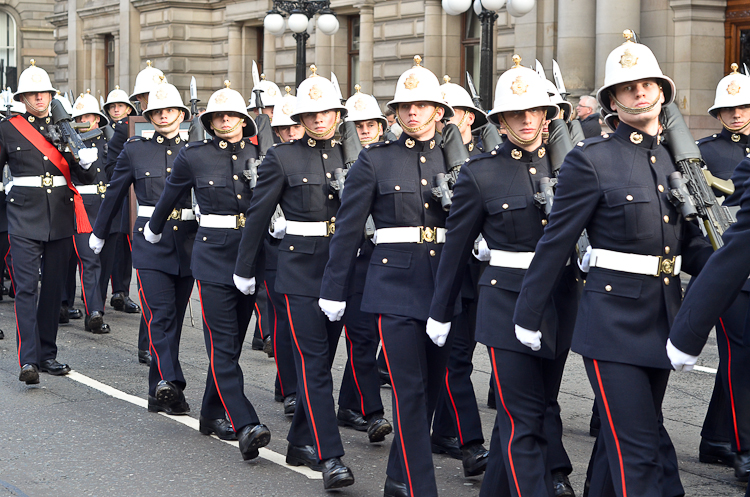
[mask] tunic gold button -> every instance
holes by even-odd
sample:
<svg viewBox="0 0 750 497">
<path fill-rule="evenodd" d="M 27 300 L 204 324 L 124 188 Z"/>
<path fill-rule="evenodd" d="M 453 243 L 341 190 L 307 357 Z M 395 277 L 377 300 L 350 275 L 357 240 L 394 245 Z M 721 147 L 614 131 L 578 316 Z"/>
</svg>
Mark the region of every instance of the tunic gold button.
<svg viewBox="0 0 750 497">
<path fill-rule="evenodd" d="M 490 285 L 496 285 L 497 281 L 496 279 L 492 279 L 490 283 L 492 284 Z"/>
<path fill-rule="evenodd" d="M 290 246 L 289 249 L 290 251 L 294 251 L 294 246 Z"/>
<path fill-rule="evenodd" d="M 237 160 L 237 156 L 233 154 L 232 157 L 233 160 Z"/>
<path fill-rule="evenodd" d="M 509 204 L 505 203 L 502 206 L 503 209 L 507 209 L 509 208 Z"/>
<path fill-rule="evenodd" d="M 167 150 L 167 155 L 172 155 L 172 151 L 171 150 Z"/>
<path fill-rule="evenodd" d="M 658 188 L 659 192 L 664 192 L 665 190 L 664 186 L 662 185 L 658 185 Z"/>
<path fill-rule="evenodd" d="M 97 168 L 97 172 L 101 172 L 101 169 L 99 168 Z"/>
<path fill-rule="evenodd" d="M 529 170 L 530 174 L 535 175 L 537 171 L 535 167 L 533 167 L 529 168 Z"/>
<path fill-rule="evenodd" d="M 308 179 L 306 178 L 304 178 L 302 179 L 303 183 L 307 183 L 308 181 Z"/>
<path fill-rule="evenodd" d="M 233 179 L 236 180 L 240 179 L 238 177 L 238 176 L 239 175 L 233 175 Z"/>
<path fill-rule="evenodd" d="M 44 157 L 43 155 L 43 160 L 47 161 L 48 159 L 49 158 L 45 155 Z"/>
<path fill-rule="evenodd" d="M 240 199 L 242 198 L 241 194 L 237 194 L 237 198 Z"/>
<path fill-rule="evenodd" d="M 323 159 L 328 159 L 328 155 L 325 153 L 322 154 Z"/>
<path fill-rule="evenodd" d="M 549 222 L 545 219 L 544 218 L 541 222 L 542 226 L 546 226 L 548 223 Z"/>
<path fill-rule="evenodd" d="M 326 175 L 327 178 L 331 178 L 331 173 L 329 172 L 327 172 Z"/>
<path fill-rule="evenodd" d="M 173 226 L 173 230 L 176 231 L 178 231 L 178 226 L 174 225 L 176 226 Z"/>
<path fill-rule="evenodd" d="M 47 189 L 47 193 L 51 193 L 51 189 Z"/>
<path fill-rule="evenodd" d="M 656 158 L 655 156 L 651 156 L 651 159 L 650 159 L 652 163 L 656 163 Z"/>
<path fill-rule="evenodd" d="M 214 183 L 211 179 L 208 183 L 209 185 L 213 185 Z"/>
<path fill-rule="evenodd" d="M 331 200 L 335 197 L 331 194 L 328 195 L 329 200 Z"/>
<path fill-rule="evenodd" d="M 400 191 L 401 187 L 398 185 L 397 184 L 394 188 L 396 191 Z"/>
<path fill-rule="evenodd" d="M 208 238 L 204 236 L 203 239 L 203 241 L 206 241 L 207 239 Z"/>
<path fill-rule="evenodd" d="M 435 250 L 430 250 L 429 254 L 434 257 L 436 254 Z"/>
<path fill-rule="evenodd" d="M 387 258 L 383 258 L 382 261 L 383 264 L 387 264 L 388 260 Z"/>
<path fill-rule="evenodd" d="M 168 168 L 166 169 L 167 173 L 171 173 L 172 168 L 171 170 L 171 168 Z"/>
<path fill-rule="evenodd" d="M 631 201 L 633 200 L 633 196 L 631 195 L 627 195 L 626 198 L 627 201 Z"/>
<path fill-rule="evenodd" d="M 141 227 L 142 228 L 138 228 L 139 233 L 140 232 L 143 232 L 143 228 Z"/>
<path fill-rule="evenodd" d="M 426 179 L 422 179 L 421 182 L 422 185 L 425 186 L 428 184 L 428 183 Z"/>
<path fill-rule="evenodd" d="M 608 284 L 608 285 L 605 286 L 605 291 L 610 292 L 612 290 L 612 286 Z"/>
<path fill-rule="evenodd" d="M 665 277 L 664 280 L 663 279 L 665 285 L 669 285 L 670 283 L 670 279 L 669 277 Z"/>
<path fill-rule="evenodd" d="M 420 156 L 420 161 L 421 163 L 425 163 L 426 161 L 426 159 L 423 155 L 421 158 Z"/>
<path fill-rule="evenodd" d="M 664 222 L 667 223 L 669 222 L 669 216 L 667 215 L 666 214 L 663 218 Z"/>
<path fill-rule="evenodd" d="M 146 172 L 145 174 L 146 176 L 150 176 L 150 172 Z"/>
<path fill-rule="evenodd" d="M 424 206 L 425 209 L 429 209 L 429 203 L 425 203 Z"/>
<path fill-rule="evenodd" d="M 337 221 L 336 220 L 336 219 L 335 217 L 331 217 L 330 221 L 333 222 Z"/>
<path fill-rule="evenodd" d="M 671 250 L 669 246 L 666 246 L 664 250 L 665 254 L 669 254 Z"/>
</svg>

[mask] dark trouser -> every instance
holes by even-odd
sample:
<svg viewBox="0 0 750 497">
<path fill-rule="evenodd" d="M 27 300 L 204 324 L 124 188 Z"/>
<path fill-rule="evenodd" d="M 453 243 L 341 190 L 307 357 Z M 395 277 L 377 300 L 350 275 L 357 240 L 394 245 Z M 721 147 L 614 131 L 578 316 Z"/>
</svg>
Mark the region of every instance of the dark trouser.
<svg viewBox="0 0 750 497">
<path fill-rule="evenodd" d="M 67 267 L 72 248 L 72 238 L 67 238 L 46 242 L 37 241 L 18 236 L 10 235 L 10 251 L 13 261 L 11 276 L 16 292 L 14 309 L 16 318 L 19 365 L 32 364 L 39 365 L 42 361 L 55 359 L 57 354 L 56 339 L 61 301 Z M 40 266 L 42 270 L 41 287 L 39 287 L 39 274 Z"/>
<path fill-rule="evenodd" d="M 377 369 L 376 356 L 379 341 L 376 318 L 374 314 L 361 311 L 362 293 L 355 293 L 347 298 L 347 305 L 345 314 L 343 318 L 348 358 L 345 368 L 339 393 L 338 403 L 341 408 L 354 410 L 365 416 L 383 413 L 383 406 L 380 394 L 380 383 Z"/>
<path fill-rule="evenodd" d="M 4 286 L 4 270 L 6 266 L 6 258 L 9 252 L 10 244 L 9 246 L 8 231 L 0 232 L 0 286 Z M 9 272 L 10 274 L 10 267 Z"/>
<path fill-rule="evenodd" d="M 267 294 L 265 285 L 257 285 L 255 297 L 254 307 L 257 317 L 254 333 L 254 337 L 263 340 L 270 335 L 272 325 L 270 320 L 266 313 L 268 307 L 267 300 Z"/>
<path fill-rule="evenodd" d="M 95 254 L 88 245 L 89 233 L 74 234 L 73 241 L 74 250 L 71 259 L 73 263 L 69 268 L 66 289 L 63 296 L 63 301 L 67 302 L 68 306 L 74 306 L 76 289 L 75 279 L 76 265 L 79 270 L 85 313 L 89 316 L 93 311 L 104 311 L 100 285 L 101 267 L 99 255 Z"/>
<path fill-rule="evenodd" d="M 246 426 L 258 424 L 259 420 L 254 407 L 244 394 L 244 376 L 239 364 L 242 347 L 252 314 L 254 296 L 241 293 L 235 287 L 198 280 L 197 285 L 201 302 L 204 335 L 207 353 L 210 361 L 201 411 L 201 415 L 210 419 L 223 418 L 226 414 L 235 431 L 239 431 Z"/>
<path fill-rule="evenodd" d="M 192 289 L 194 280 L 191 276 L 182 277 L 148 269 L 136 270 L 142 310 L 142 319 L 146 324 L 152 358 L 149 374 L 149 395 L 154 395 L 156 386 L 160 380 L 170 381 L 183 390 L 186 384 L 179 361 L 179 345 L 183 320 Z"/>
<path fill-rule="evenodd" d="M 636 495 L 640 497 L 664 497 L 684 494 L 677 471 L 676 453 L 662 422 L 661 407 L 669 376 L 670 370 L 642 367 L 633 365 L 601 361 L 583 358 L 601 418 L 601 428 L 591 461 L 591 484 L 590 497 Z"/>
<path fill-rule="evenodd" d="M 271 330 L 274 353 L 274 358 L 277 368 L 277 374 L 275 382 L 275 391 L 283 398 L 297 393 L 297 379 L 287 312 L 286 312 L 284 296 L 274 290 L 275 286 L 276 270 L 266 269 L 264 284 L 267 296 L 267 321 Z"/>
<path fill-rule="evenodd" d="M 457 437 L 460 445 L 484 442 L 477 402 L 471 378 L 473 367 L 473 355 L 476 344 L 475 340 L 476 306 L 475 301 L 462 299 L 462 312 L 453 319 L 451 329 L 453 337 L 453 342 L 446 370 L 443 376 L 443 386 L 435 412 L 432 425 L 434 436 Z"/>
<path fill-rule="evenodd" d="M 550 472 L 561 471 L 567 475 L 572 472 L 572 464 L 562 442 L 563 426 L 561 418 L 561 410 L 558 400 L 558 396 L 563 374 L 569 351 L 569 349 L 561 353 L 553 362 L 547 370 L 551 377 L 547 384 L 552 391 L 553 397 L 548 396 L 548 402 L 544 422 L 544 433 L 547 440 L 547 465 Z"/>
<path fill-rule="evenodd" d="M 383 353 L 392 382 L 393 406 L 395 421 L 395 430 L 387 467 L 387 475 L 394 480 L 405 483 L 411 496 L 429 497 L 437 496 L 437 492 L 431 448 L 430 431 L 431 420 L 437 403 L 451 347 L 451 334 L 444 347 L 437 347 L 426 333 L 426 322 L 407 317 L 392 315 L 378 315 L 378 324 Z"/>
<path fill-rule="evenodd" d="M 116 249 L 114 266 L 112 272 L 112 293 L 123 292 L 128 296 L 132 274 L 132 257 L 131 250 L 130 235 L 121 232 L 119 240 L 116 245 Z"/>
<path fill-rule="evenodd" d="M 330 322 L 320 309 L 317 298 L 293 295 L 285 295 L 298 382 L 297 405 L 287 439 L 293 446 L 314 445 L 320 461 L 345 455 L 337 424 L 333 395 L 333 386 L 331 368 L 342 327 L 342 322 Z"/>
<path fill-rule="evenodd" d="M 121 237 L 126 236 L 120 233 L 113 233 L 107 236 L 104 246 L 99 254 L 99 258 L 101 267 L 99 283 L 99 288 L 102 301 L 106 306 L 106 297 L 110 281 L 114 281 L 114 277 L 113 272 L 115 268 L 115 262 L 117 254 L 118 246 L 121 242 Z"/>
</svg>

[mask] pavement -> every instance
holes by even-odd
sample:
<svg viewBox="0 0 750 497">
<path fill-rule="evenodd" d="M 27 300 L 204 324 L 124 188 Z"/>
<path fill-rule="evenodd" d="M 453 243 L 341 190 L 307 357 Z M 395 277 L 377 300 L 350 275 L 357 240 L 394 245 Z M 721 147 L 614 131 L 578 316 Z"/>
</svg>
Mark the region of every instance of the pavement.
<svg viewBox="0 0 750 497">
<path fill-rule="evenodd" d="M 58 337 L 58 359 L 71 365 L 74 373 L 61 378 L 42 374 L 40 385 L 28 386 L 18 381 L 13 300 L 6 297 L 0 304 L 0 327 L 7 337 L 0 342 L 0 496 L 100 496 L 104 497 L 169 495 L 274 496 L 326 496 L 319 473 L 287 467 L 284 462 L 290 418 L 284 416 L 282 404 L 273 400 L 275 363 L 262 352 L 250 350 L 251 331 L 241 357 L 246 394 L 273 435 L 269 446 L 253 461 L 243 462 L 236 446 L 198 433 L 197 424 L 208 364 L 204 345 L 198 297 L 195 291 L 191 303 L 195 322 L 186 316 L 181 343 L 181 362 L 188 384 L 185 393 L 192 410 L 187 417 L 146 412 L 147 368 L 137 362 L 138 316 L 106 309 L 105 321 L 113 328 L 109 335 L 94 335 L 84 331 L 82 318 L 60 326 Z M 672 374 L 664 404 L 665 423 L 676 448 L 682 480 L 688 497 L 744 496 L 746 484 L 737 483 L 730 468 L 697 462 L 701 426 L 712 390 L 719 357 L 713 335 L 698 362 L 699 371 Z M 570 354 L 560 394 L 565 443 L 574 467 L 570 478 L 577 496 L 581 496 L 593 439 L 587 434 L 593 396 L 580 356 Z M 368 444 L 366 434 L 345 428 L 340 429 L 346 452 L 344 462 L 352 468 L 356 481 L 353 486 L 330 493 L 342 496 L 381 497 L 392 434 L 381 444 Z M 438 490 L 444 496 L 477 496 L 483 477 L 463 478 L 460 461 L 440 455 L 434 457 Z M 488 445 L 496 411 L 486 408 L 487 387 L 491 371 L 487 351 L 481 344 L 476 350 L 473 379 Z M 334 384 L 340 383 L 347 352 L 342 339 L 333 368 Z M 381 388 L 387 418 L 392 421 L 390 388 Z"/>
</svg>

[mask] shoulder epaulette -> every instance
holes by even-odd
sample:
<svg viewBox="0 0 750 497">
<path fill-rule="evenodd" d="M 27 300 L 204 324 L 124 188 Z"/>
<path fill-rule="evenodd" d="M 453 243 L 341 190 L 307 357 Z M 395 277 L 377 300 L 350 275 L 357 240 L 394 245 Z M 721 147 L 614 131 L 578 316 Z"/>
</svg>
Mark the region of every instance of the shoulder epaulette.
<svg viewBox="0 0 750 497">
<path fill-rule="evenodd" d="M 713 134 L 708 136 L 707 136 L 696 141 L 696 144 L 699 145 L 716 140 L 721 136 L 718 134 Z"/>
<path fill-rule="evenodd" d="M 136 141 L 149 141 L 149 139 L 141 136 L 135 135 L 129 138 L 126 143 L 130 143 Z"/>
<path fill-rule="evenodd" d="M 609 140 L 610 135 L 606 133 L 599 136 L 588 138 L 582 141 L 579 141 L 575 146 L 575 148 L 579 148 L 584 149 L 588 148 L 590 146 L 597 144 L 602 143 Z"/>
<path fill-rule="evenodd" d="M 397 142 L 388 140 L 386 141 L 380 142 L 376 142 L 371 144 L 365 145 L 363 148 L 370 150 L 370 149 L 384 147 Z"/>
</svg>

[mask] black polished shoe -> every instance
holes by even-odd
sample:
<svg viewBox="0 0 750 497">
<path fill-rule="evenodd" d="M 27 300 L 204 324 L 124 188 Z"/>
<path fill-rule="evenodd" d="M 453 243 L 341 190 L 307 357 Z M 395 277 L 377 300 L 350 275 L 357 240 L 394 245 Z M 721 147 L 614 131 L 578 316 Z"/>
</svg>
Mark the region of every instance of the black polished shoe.
<svg viewBox="0 0 750 497">
<path fill-rule="evenodd" d="M 93 311 L 90 315 L 86 315 L 84 322 L 84 327 L 85 331 L 89 331 L 95 334 L 101 334 L 105 333 L 102 329 L 103 323 L 103 313 L 100 311 Z"/>
<path fill-rule="evenodd" d="M 1 286 L 1 290 L 0 291 L 2 296 L 9 295 L 9 291 L 8 288 L 3 285 L 0 285 Z"/>
<path fill-rule="evenodd" d="M 125 295 L 124 292 L 114 292 L 110 300 L 110 306 L 119 311 L 123 311 L 124 299 Z"/>
<path fill-rule="evenodd" d="M 132 300 L 129 296 L 125 295 L 124 300 L 122 311 L 126 313 L 140 313 L 141 309 L 139 305 Z"/>
<path fill-rule="evenodd" d="M 60 311 L 58 323 L 61 324 L 68 324 L 70 319 L 68 307 L 63 305 L 60 309 Z"/>
<path fill-rule="evenodd" d="M 552 481 L 554 493 L 554 497 L 575 497 L 575 493 L 571 485 L 567 475 L 562 471 L 554 471 L 552 474 Z"/>
<path fill-rule="evenodd" d="M 83 317 L 83 313 L 80 309 L 74 308 L 69 308 L 68 311 L 69 319 L 80 319 Z"/>
<path fill-rule="evenodd" d="M 352 485 L 354 482 L 354 477 L 350 469 L 342 463 L 342 462 L 337 456 L 326 460 L 322 462 L 323 468 L 322 470 L 323 474 L 324 490 L 334 489 L 341 488 Z"/>
<path fill-rule="evenodd" d="M 39 370 L 52 375 L 59 376 L 68 374 L 72 369 L 66 364 L 59 363 L 56 359 L 50 359 L 41 362 Z"/>
<path fill-rule="evenodd" d="M 391 385 L 391 381 L 389 373 L 386 369 L 382 369 L 378 368 L 378 373 L 380 381 L 381 386 L 387 385 Z"/>
<path fill-rule="evenodd" d="M 241 429 L 237 436 L 240 451 L 244 460 L 250 460 L 258 457 L 259 453 L 258 449 L 267 446 L 271 438 L 271 432 L 265 425 L 261 424 L 255 425 L 248 425 Z"/>
<path fill-rule="evenodd" d="M 368 431 L 368 423 L 360 413 L 350 409 L 339 408 L 337 415 L 337 421 L 339 426 L 353 428 L 358 431 Z"/>
<path fill-rule="evenodd" d="M 318 462 L 317 453 L 314 447 L 310 445 L 302 446 L 295 446 L 290 443 L 288 446 L 286 456 L 286 464 L 293 466 L 306 466 L 315 471 L 322 471 L 322 465 Z"/>
<path fill-rule="evenodd" d="M 432 448 L 432 454 L 445 454 L 455 459 L 462 460 L 463 456 L 457 437 L 441 437 L 431 436 Z"/>
<path fill-rule="evenodd" d="M 718 442 L 703 438 L 702 437 L 699 447 L 699 461 L 703 463 L 714 464 L 719 464 L 730 467 L 733 467 L 735 455 L 731 448 L 731 444 L 727 442 Z"/>
<path fill-rule="evenodd" d="M 296 394 L 291 394 L 284 398 L 283 401 L 284 414 L 288 416 L 292 416 L 295 412 L 297 404 Z"/>
<path fill-rule="evenodd" d="M 735 476 L 739 481 L 743 482 L 747 482 L 749 478 L 750 474 L 750 450 L 735 453 L 734 464 Z"/>
<path fill-rule="evenodd" d="M 170 381 L 162 380 L 158 382 L 155 391 L 155 397 L 157 401 L 165 405 L 169 405 L 179 399 L 182 394 L 182 391 Z"/>
<path fill-rule="evenodd" d="M 2 329 L 0 329 L 0 340 L 4 339 L 4 333 Z"/>
<path fill-rule="evenodd" d="M 463 469 L 465 477 L 477 476 L 485 472 L 487 464 L 489 452 L 482 444 L 477 442 L 478 443 L 471 443 L 461 447 Z"/>
<path fill-rule="evenodd" d="M 409 497 L 409 493 L 407 489 L 406 483 L 395 480 L 387 476 L 386 479 L 383 493 L 384 497 Z"/>
<path fill-rule="evenodd" d="M 199 419 L 199 430 L 201 434 L 208 435 L 215 434 L 220 440 L 237 440 L 237 435 L 231 423 L 226 418 L 211 419 L 205 418 L 201 415 Z"/>
<path fill-rule="evenodd" d="M 138 350 L 138 362 L 150 366 L 152 358 L 150 352 L 147 350 Z"/>
<path fill-rule="evenodd" d="M 263 351 L 265 343 L 264 343 L 263 339 L 262 339 L 258 337 L 253 337 L 253 339 L 251 345 L 252 350 L 261 351 Z"/>
<path fill-rule="evenodd" d="M 39 372 L 36 366 L 32 364 L 26 364 L 22 366 L 19 376 L 19 381 L 23 381 L 28 385 L 35 384 L 39 384 Z"/>
<path fill-rule="evenodd" d="M 599 433 L 601 426 L 601 420 L 599 416 L 593 413 L 592 414 L 590 420 L 590 428 L 589 433 L 591 437 L 597 437 Z"/>
<path fill-rule="evenodd" d="M 106 334 L 110 333 L 111 329 L 109 325 L 107 323 L 103 323 L 101 329 L 102 330 L 101 332 L 102 334 Z"/>
<path fill-rule="evenodd" d="M 386 436 L 393 431 L 390 422 L 386 419 L 381 415 L 368 421 L 367 435 L 370 443 L 376 443 L 384 441 Z"/>
<path fill-rule="evenodd" d="M 159 412 L 163 412 L 169 415 L 186 415 L 190 410 L 189 404 L 185 401 L 184 395 L 180 391 L 180 398 L 172 403 L 165 403 L 161 402 L 154 397 L 149 395 L 148 398 L 148 412 L 158 413 Z"/>
<path fill-rule="evenodd" d="M 273 343 L 270 336 L 269 336 L 264 339 L 264 343 L 263 350 L 267 355 L 270 358 L 274 358 L 274 352 Z"/>
</svg>

